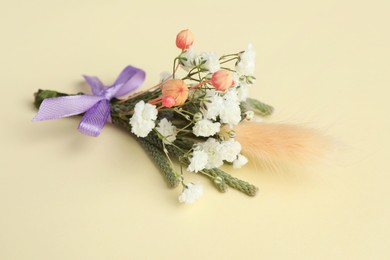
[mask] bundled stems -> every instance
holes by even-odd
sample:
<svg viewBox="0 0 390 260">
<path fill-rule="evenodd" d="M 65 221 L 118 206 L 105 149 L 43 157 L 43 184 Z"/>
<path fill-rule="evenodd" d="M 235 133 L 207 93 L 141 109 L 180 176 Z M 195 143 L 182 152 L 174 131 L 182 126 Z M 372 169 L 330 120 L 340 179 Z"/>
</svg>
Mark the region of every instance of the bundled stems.
<svg viewBox="0 0 390 260">
<path fill-rule="evenodd" d="M 162 140 L 152 130 L 146 138 L 135 138 L 151 156 L 152 159 L 158 167 L 170 188 L 175 188 L 181 183 L 182 179 L 181 175 L 173 169 L 172 164 L 166 156 L 163 150 L 166 148 L 170 154 L 178 159 L 180 163 L 187 165 L 189 164 L 188 158 L 186 153 L 191 150 L 194 144 L 194 141 L 188 138 L 179 138 L 171 145 L 166 145 L 164 148 Z M 254 196 L 258 190 L 255 186 L 236 178 L 217 168 L 212 169 L 206 169 L 200 172 L 200 173 L 209 178 L 220 192 L 226 192 L 228 186 L 244 193 L 250 196 Z M 135 105 L 138 101 L 151 96 L 154 92 L 144 92 L 133 99 L 129 99 L 123 102 L 115 99 L 110 102 L 111 112 L 111 116 L 113 124 L 125 129 L 129 134 L 133 135 L 131 132 L 131 126 L 129 123 L 129 118 L 128 111 L 133 110 Z M 40 90 L 33 96 L 35 97 L 34 104 L 37 109 L 45 98 L 49 98 L 65 96 L 69 96 L 67 94 L 49 90 Z M 159 88 L 153 91 L 158 92 Z M 83 94 L 81 92 L 75 95 Z"/>
</svg>

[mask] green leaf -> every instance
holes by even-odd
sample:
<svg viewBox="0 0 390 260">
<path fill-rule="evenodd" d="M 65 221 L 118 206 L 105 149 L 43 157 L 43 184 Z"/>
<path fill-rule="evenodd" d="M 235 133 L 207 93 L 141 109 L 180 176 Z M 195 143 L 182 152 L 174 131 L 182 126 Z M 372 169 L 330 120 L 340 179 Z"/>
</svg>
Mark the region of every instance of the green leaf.
<svg viewBox="0 0 390 260">
<path fill-rule="evenodd" d="M 39 89 L 38 92 L 34 93 L 35 100 L 34 101 L 34 106 L 37 108 L 39 108 L 41 103 L 42 103 L 44 99 L 49 98 L 59 97 L 64 96 L 68 96 L 68 94 L 61 93 L 56 91 L 48 90 L 43 90 Z"/>
<path fill-rule="evenodd" d="M 263 116 L 268 116 L 272 114 L 274 110 L 275 109 L 271 106 L 260 101 L 256 99 L 251 98 L 247 98 L 246 101 L 246 102 L 250 109 L 254 111 L 255 113 L 260 115 Z"/>
</svg>

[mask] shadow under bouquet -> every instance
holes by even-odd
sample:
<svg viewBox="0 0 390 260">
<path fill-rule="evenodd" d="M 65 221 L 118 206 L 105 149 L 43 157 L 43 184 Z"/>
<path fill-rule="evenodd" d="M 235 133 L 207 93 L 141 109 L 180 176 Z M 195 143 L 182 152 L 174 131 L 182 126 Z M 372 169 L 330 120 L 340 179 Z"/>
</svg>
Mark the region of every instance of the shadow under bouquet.
<svg viewBox="0 0 390 260">
<path fill-rule="evenodd" d="M 248 96 L 249 87 L 255 83 L 254 71 L 255 65 L 255 53 L 251 45 L 241 52 L 218 56 L 213 52 L 196 53 L 192 47 L 194 36 L 189 30 L 183 30 L 176 36 L 176 45 L 182 52 L 174 58 L 172 72 L 162 73 L 160 83 L 142 91 L 134 92 L 145 80 L 145 72 L 139 68 L 127 66 L 112 85 L 106 87 L 97 77 L 83 76 L 92 89 L 92 94 L 79 93 L 72 95 L 50 90 L 39 90 L 35 95 L 35 106 L 40 109 L 33 121 L 47 120 L 77 115 L 83 115 L 78 128 L 81 133 L 91 136 L 98 136 L 104 126 L 108 122 L 123 128 L 143 146 L 160 170 L 170 188 L 182 185 L 182 191 L 179 196 L 179 201 L 183 203 L 193 203 L 203 194 L 203 186 L 199 183 L 186 182 L 185 175 L 189 172 L 207 177 L 219 191 L 226 192 L 229 186 L 250 196 L 255 196 L 258 190 L 256 186 L 235 177 L 220 169 L 221 165 L 228 164 L 235 168 L 241 168 L 250 160 L 265 167 L 272 168 L 277 167 L 278 161 L 294 159 L 299 160 L 320 155 L 327 145 L 325 138 L 315 130 L 292 125 L 264 123 L 256 119 L 271 115 L 273 107 Z"/>
</svg>

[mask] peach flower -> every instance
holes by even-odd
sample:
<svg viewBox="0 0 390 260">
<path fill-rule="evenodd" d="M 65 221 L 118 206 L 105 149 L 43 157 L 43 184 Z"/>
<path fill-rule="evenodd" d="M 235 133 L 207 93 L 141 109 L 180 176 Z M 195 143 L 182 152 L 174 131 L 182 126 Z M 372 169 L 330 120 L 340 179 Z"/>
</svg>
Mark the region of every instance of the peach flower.
<svg viewBox="0 0 390 260">
<path fill-rule="evenodd" d="M 183 104 L 184 104 L 187 99 L 189 94 L 189 90 L 187 86 L 183 80 L 175 79 L 174 79 L 167 81 L 162 87 L 162 98 L 163 100 L 168 98 L 169 96 L 175 100 L 175 102 L 174 106 L 179 106 Z"/>
</svg>

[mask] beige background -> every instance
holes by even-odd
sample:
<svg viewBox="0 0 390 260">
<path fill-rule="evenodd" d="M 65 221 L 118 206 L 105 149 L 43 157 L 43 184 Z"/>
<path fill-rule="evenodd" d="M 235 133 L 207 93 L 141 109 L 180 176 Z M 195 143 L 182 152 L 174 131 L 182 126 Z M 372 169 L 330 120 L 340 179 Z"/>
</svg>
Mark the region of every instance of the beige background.
<svg viewBox="0 0 390 260">
<path fill-rule="evenodd" d="M 390 73 L 389 1 L 368 1 L 194 1 L 47 1 L 2 1 L 0 6 L 1 88 L 0 244 L 0 259 L 389 259 L 390 138 L 389 99 Z M 260 186 L 260 194 L 254 198 L 249 198 L 233 190 L 221 195 L 201 176 L 190 176 L 191 180 L 200 180 L 205 186 L 205 194 L 194 206 L 181 205 L 176 201 L 181 189 L 169 190 L 155 167 L 137 143 L 123 132 L 111 126 L 106 126 L 99 138 L 89 138 L 76 132 L 78 119 L 64 119 L 47 122 L 33 123 L 32 93 L 39 88 L 54 89 L 71 93 L 86 90 L 80 74 L 96 75 L 109 84 L 128 63 L 147 70 L 148 77 L 144 86 L 149 86 L 158 80 L 161 71 L 170 69 L 173 57 L 178 54 L 174 41 L 176 33 L 182 28 L 190 28 L 196 36 L 195 48 L 200 51 L 216 51 L 220 54 L 241 50 L 251 41 L 257 51 L 256 84 L 251 90 L 252 95 L 275 106 L 277 112 L 271 121 L 302 123 L 321 129 L 338 140 L 340 152 L 326 165 L 293 169 L 278 173 L 260 172 L 251 166 L 233 173 Z"/>
</svg>

